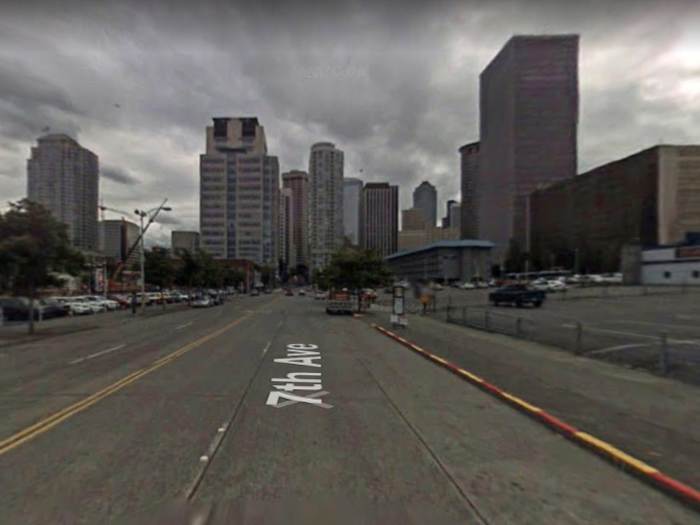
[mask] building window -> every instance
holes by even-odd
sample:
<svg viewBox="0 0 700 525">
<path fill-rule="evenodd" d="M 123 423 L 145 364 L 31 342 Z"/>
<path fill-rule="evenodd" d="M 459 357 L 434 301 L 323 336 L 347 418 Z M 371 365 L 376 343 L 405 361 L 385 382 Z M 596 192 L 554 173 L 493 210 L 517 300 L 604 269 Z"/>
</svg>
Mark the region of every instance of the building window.
<svg viewBox="0 0 700 525">
<path fill-rule="evenodd" d="M 664 274 L 664 278 L 669 279 L 671 276 L 671 272 L 667 271 L 665 271 Z"/>
<path fill-rule="evenodd" d="M 695 271 L 692 272 L 692 277 L 695 278 L 700 278 L 700 271 L 695 270 Z"/>
</svg>

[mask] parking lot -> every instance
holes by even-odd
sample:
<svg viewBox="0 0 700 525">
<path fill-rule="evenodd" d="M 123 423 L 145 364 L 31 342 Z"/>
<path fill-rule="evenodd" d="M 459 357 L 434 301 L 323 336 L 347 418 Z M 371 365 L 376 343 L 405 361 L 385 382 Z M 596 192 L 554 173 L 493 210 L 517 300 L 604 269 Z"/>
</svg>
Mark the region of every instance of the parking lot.
<svg viewBox="0 0 700 525">
<path fill-rule="evenodd" d="M 524 338 L 594 357 L 671 376 L 691 383 L 700 384 L 700 292 L 690 290 L 662 293 L 657 290 L 644 294 L 634 294 L 627 290 L 620 294 L 612 295 L 588 296 L 564 299 L 551 293 L 543 309 L 492 307 L 483 301 L 479 304 L 473 296 L 470 301 L 455 301 L 446 316 L 452 322 Z"/>
</svg>

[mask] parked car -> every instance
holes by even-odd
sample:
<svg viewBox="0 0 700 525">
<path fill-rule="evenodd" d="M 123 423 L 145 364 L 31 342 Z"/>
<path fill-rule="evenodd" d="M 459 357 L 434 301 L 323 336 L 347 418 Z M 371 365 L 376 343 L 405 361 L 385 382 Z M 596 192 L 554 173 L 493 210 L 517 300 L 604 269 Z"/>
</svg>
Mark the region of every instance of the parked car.
<svg viewBox="0 0 700 525">
<path fill-rule="evenodd" d="M 193 303 L 193 307 L 196 308 L 206 308 L 210 307 L 214 305 L 212 299 L 208 297 L 204 296 L 195 299 Z"/>
<path fill-rule="evenodd" d="M 107 299 L 117 302 L 120 308 L 129 308 L 131 304 L 131 301 L 126 296 L 118 294 L 112 294 L 107 296 Z"/>
<path fill-rule="evenodd" d="M 294 291 L 291 289 L 287 289 L 285 292 L 285 296 L 294 296 Z"/>
<path fill-rule="evenodd" d="M 54 298 L 50 297 L 39 298 L 39 304 L 43 307 L 42 312 L 42 319 L 48 319 L 68 316 L 70 313 L 70 308 Z"/>
<path fill-rule="evenodd" d="M 460 289 L 465 290 L 472 290 L 477 288 L 478 287 L 474 284 L 465 282 L 460 285 L 459 286 Z"/>
<path fill-rule="evenodd" d="M 301 288 L 300 290 L 299 288 L 298 295 L 301 296 L 305 296 L 306 294 L 306 293 L 305 289 Z"/>
<path fill-rule="evenodd" d="M 259 296 L 260 294 L 258 289 L 257 288 L 253 288 L 250 292 L 250 296 Z"/>
<path fill-rule="evenodd" d="M 325 300 L 326 298 L 327 297 L 325 292 L 319 291 L 318 293 L 317 291 L 314 297 L 315 300 Z"/>
<path fill-rule="evenodd" d="M 84 302 L 77 300 L 73 297 L 57 297 L 56 299 L 58 300 L 68 307 L 69 311 L 71 315 L 89 315 L 95 313 L 92 307 L 88 304 Z"/>
<path fill-rule="evenodd" d="M 119 308 L 119 303 L 113 300 L 106 299 L 102 296 L 85 296 L 90 300 L 96 303 L 104 305 L 105 310 L 111 311 L 115 310 Z"/>
<path fill-rule="evenodd" d="M 496 306 L 503 304 L 509 304 L 521 307 L 530 304 L 538 308 L 544 303 L 546 296 L 544 291 L 533 289 L 523 284 L 513 284 L 501 288 L 496 291 L 489 294 L 489 302 Z"/>
</svg>

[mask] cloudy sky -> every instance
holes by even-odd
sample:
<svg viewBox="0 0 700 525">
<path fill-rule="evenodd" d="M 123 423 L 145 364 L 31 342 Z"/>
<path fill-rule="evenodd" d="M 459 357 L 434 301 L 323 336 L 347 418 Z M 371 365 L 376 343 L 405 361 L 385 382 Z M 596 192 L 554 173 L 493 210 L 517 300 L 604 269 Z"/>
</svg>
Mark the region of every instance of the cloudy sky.
<svg viewBox="0 0 700 525">
<path fill-rule="evenodd" d="M 697 0 L 635 1 L 588 0 L 569 3 L 557 0 L 421 1 L 225 1 L 44 2 L 0 0 L 0 205 L 26 196 L 26 162 L 32 145 L 45 127 L 72 135 L 101 158 L 101 194 L 106 206 L 126 211 L 156 205 L 167 196 L 174 209 L 151 234 L 152 241 L 169 242 L 169 230 L 198 227 L 198 156 L 204 148 L 204 130 L 214 116 L 257 116 L 265 128 L 269 150 L 279 157 L 281 170 L 306 169 L 311 143 L 330 140 L 346 152 L 345 176 L 360 176 L 368 181 L 389 181 L 400 185 L 402 207 L 409 207 L 412 188 L 426 178 L 438 186 L 441 211 L 447 198 L 459 198 L 459 146 L 478 139 L 478 75 L 512 34 L 575 33 L 581 34 L 579 164 L 581 171 L 659 143 L 700 143 L 700 4 Z"/>
</svg>

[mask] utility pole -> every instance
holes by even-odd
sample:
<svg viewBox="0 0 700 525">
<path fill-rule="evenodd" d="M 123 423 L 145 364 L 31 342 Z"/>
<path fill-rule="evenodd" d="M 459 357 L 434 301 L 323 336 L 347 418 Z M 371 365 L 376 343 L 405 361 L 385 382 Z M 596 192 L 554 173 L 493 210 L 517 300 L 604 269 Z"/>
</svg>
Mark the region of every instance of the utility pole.
<svg viewBox="0 0 700 525">
<path fill-rule="evenodd" d="M 144 227 L 144 218 L 145 214 L 140 214 L 140 228 L 141 232 L 140 247 L 140 262 L 141 284 L 141 310 L 143 316 L 146 312 L 145 281 L 145 261 L 144 240 L 144 236 L 145 232 Z"/>
</svg>

